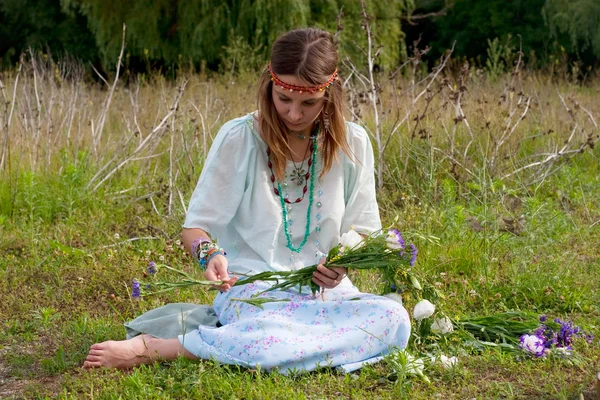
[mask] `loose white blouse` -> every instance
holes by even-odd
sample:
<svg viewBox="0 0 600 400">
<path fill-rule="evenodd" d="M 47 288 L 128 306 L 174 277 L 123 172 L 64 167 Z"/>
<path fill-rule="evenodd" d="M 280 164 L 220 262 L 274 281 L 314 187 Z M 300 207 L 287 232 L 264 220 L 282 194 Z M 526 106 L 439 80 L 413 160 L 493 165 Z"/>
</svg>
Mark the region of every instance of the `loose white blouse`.
<svg viewBox="0 0 600 400">
<path fill-rule="evenodd" d="M 319 179 L 322 164 L 319 151 L 315 166 L 315 180 L 308 239 L 299 253 L 292 252 L 287 246 L 281 201 L 274 192 L 268 165 L 267 146 L 257 131 L 254 112 L 225 123 L 215 138 L 204 164 L 198 183 L 191 198 L 184 228 L 200 228 L 210 234 L 226 252 L 229 263 L 229 270 L 233 273 L 250 274 L 267 271 L 293 270 L 317 263 L 321 257 L 339 242 L 340 235 L 352 229 L 362 233 L 367 233 L 382 229 L 375 192 L 373 149 L 368 136 L 363 128 L 353 122 L 346 122 L 347 140 L 356 162 L 340 150 L 337 161 L 323 178 Z M 288 226 L 293 246 L 297 247 L 305 236 L 310 189 L 301 202 L 288 207 Z M 300 167 L 302 163 L 294 163 L 290 160 L 287 164 L 285 181 L 281 183 L 284 194 L 291 200 L 301 197 L 304 184 L 299 185 L 289 179 L 295 167 Z M 306 161 L 302 168 L 307 170 L 308 166 Z"/>
</svg>

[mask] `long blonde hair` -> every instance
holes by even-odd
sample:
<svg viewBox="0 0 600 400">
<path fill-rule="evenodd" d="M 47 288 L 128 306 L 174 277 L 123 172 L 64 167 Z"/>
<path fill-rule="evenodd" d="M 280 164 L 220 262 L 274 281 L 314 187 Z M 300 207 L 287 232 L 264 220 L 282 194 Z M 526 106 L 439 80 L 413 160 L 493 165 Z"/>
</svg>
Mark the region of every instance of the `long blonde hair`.
<svg viewBox="0 0 600 400">
<path fill-rule="evenodd" d="M 311 28 L 290 31 L 282 35 L 273 43 L 271 51 L 271 67 L 277 75 L 293 75 L 312 85 L 318 85 L 328 80 L 336 69 L 338 61 L 338 55 L 333 36 L 327 31 Z M 286 152 L 289 148 L 287 129 L 276 111 L 272 95 L 272 83 L 269 72 L 265 69 L 260 78 L 258 94 L 258 124 L 263 139 L 270 148 L 270 156 L 277 179 L 282 180 L 285 174 L 286 158 Z M 322 176 L 330 169 L 333 163 L 337 158 L 337 153 L 340 148 L 351 158 L 351 153 L 346 137 L 345 121 L 343 115 L 343 106 L 344 96 L 341 80 L 337 79 L 325 92 L 323 108 L 319 116 L 322 138 L 319 152 L 323 160 Z M 324 123 L 326 114 L 329 123 Z"/>
</svg>

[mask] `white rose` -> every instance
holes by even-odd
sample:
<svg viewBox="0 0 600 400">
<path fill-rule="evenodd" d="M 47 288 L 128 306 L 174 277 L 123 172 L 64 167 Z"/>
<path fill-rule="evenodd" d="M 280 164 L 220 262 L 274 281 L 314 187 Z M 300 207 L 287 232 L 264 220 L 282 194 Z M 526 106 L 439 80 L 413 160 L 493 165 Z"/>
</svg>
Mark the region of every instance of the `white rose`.
<svg viewBox="0 0 600 400">
<path fill-rule="evenodd" d="M 456 356 L 448 357 L 444 355 L 441 355 L 439 360 L 444 369 L 449 369 L 453 368 L 457 365 L 458 361 L 458 359 Z"/>
<path fill-rule="evenodd" d="M 392 293 L 388 293 L 383 296 L 386 297 L 395 301 L 401 304 L 402 304 L 402 297 L 400 294 L 393 292 Z"/>
<path fill-rule="evenodd" d="M 431 331 L 434 333 L 439 334 L 445 334 L 453 332 L 453 325 L 451 321 L 448 317 L 445 317 L 437 319 L 432 323 L 431 327 Z"/>
<path fill-rule="evenodd" d="M 414 308 L 413 315 L 414 319 L 418 321 L 431 316 L 435 311 L 435 307 L 432 303 L 424 299 L 418 302 Z"/>
<path fill-rule="evenodd" d="M 362 236 L 354 230 L 351 230 L 346 233 L 342 234 L 340 238 L 340 244 L 348 249 L 353 249 L 351 248 L 358 249 L 364 244 Z"/>
<path fill-rule="evenodd" d="M 415 357 L 409 354 L 406 354 L 407 358 L 406 369 L 406 373 L 412 375 L 423 376 L 424 364 L 423 360 L 419 358 L 415 358 Z"/>
</svg>

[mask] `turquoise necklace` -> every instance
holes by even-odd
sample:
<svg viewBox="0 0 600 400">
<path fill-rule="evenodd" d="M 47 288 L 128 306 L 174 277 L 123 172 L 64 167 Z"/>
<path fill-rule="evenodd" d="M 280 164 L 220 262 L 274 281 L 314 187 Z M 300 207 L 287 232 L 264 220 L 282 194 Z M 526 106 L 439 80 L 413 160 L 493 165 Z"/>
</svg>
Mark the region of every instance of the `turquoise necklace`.
<svg viewBox="0 0 600 400">
<path fill-rule="evenodd" d="M 284 226 L 284 230 L 287 242 L 286 247 L 292 251 L 292 252 L 299 253 L 306 243 L 310 234 L 311 213 L 314 197 L 315 176 L 316 154 L 317 156 L 318 144 L 317 138 L 319 131 L 318 127 L 316 131 L 311 137 L 313 147 L 312 156 L 313 161 L 311 166 L 309 190 L 309 202 L 306 217 L 306 223 L 304 237 L 300 244 L 296 248 L 292 243 L 288 220 L 288 215 L 286 206 L 286 202 L 284 198 L 279 180 L 277 183 L 277 191 L 282 209 L 282 213 Z"/>
</svg>

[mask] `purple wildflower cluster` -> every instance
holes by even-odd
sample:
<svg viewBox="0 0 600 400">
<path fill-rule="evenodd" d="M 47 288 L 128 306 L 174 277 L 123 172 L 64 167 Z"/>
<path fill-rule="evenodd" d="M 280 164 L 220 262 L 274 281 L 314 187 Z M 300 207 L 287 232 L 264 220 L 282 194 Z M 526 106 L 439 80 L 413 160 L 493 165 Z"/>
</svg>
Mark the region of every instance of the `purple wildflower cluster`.
<svg viewBox="0 0 600 400">
<path fill-rule="evenodd" d="M 147 269 L 149 274 L 154 274 L 158 271 L 157 270 L 155 262 L 151 261 L 149 263 L 148 269 Z"/>
<path fill-rule="evenodd" d="M 139 298 L 141 295 L 141 291 L 140 282 L 134 279 L 132 285 L 132 297 L 137 298 Z"/>
<path fill-rule="evenodd" d="M 409 246 L 411 250 L 411 256 L 410 265 L 413 266 L 415 264 L 418 251 L 417 250 L 416 246 L 413 246 L 415 245 L 411 243 Z"/>
<path fill-rule="evenodd" d="M 387 240 L 389 248 L 395 250 L 400 250 L 400 255 L 403 255 L 406 247 L 410 249 L 411 258 L 410 263 L 411 266 L 414 266 L 418 252 L 416 246 L 412 243 L 407 246 L 406 245 L 405 241 L 402 236 L 400 232 L 396 229 L 388 229 L 388 235 Z"/>
<path fill-rule="evenodd" d="M 526 334 L 520 337 L 520 347 L 527 352 L 531 353 L 537 357 L 543 357 L 550 353 L 552 349 L 556 349 L 560 352 L 568 354 L 572 349 L 573 342 L 577 339 L 583 339 L 591 344 L 594 338 L 592 334 L 584 332 L 580 327 L 574 325 L 572 321 L 564 321 L 559 318 L 554 318 L 554 323 L 558 325 L 559 329 L 554 329 L 547 324 L 547 315 L 542 315 L 539 319 L 541 323 L 531 336 Z"/>
</svg>

